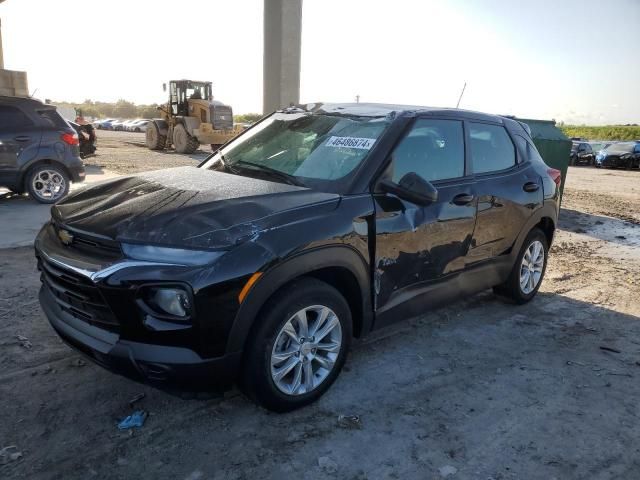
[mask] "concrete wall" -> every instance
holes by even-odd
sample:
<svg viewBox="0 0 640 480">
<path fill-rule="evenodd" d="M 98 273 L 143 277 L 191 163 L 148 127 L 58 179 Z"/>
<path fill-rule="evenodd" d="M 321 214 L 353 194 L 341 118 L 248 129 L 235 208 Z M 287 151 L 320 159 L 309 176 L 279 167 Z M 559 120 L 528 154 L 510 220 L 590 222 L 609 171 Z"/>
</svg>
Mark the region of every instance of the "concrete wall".
<svg viewBox="0 0 640 480">
<path fill-rule="evenodd" d="M 2 69 L 0 72 L 0 95 L 17 96 L 28 96 L 29 94 L 26 72 L 6 70 Z"/>
<path fill-rule="evenodd" d="M 300 79 L 301 35 L 302 0 L 264 0 L 264 34 L 263 113 L 270 113 L 280 108 L 299 103 Z"/>
</svg>

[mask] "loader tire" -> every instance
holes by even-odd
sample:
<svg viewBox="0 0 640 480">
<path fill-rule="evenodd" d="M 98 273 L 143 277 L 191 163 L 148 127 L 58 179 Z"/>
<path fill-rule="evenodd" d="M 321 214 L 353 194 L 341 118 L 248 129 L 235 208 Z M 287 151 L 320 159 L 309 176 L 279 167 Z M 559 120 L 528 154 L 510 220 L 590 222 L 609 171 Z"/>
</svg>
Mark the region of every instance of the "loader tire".
<svg viewBox="0 0 640 480">
<path fill-rule="evenodd" d="M 166 148 L 166 135 L 161 135 L 158 125 L 154 122 L 150 122 L 147 129 L 145 134 L 146 144 L 149 149 L 154 150 L 162 150 Z"/>
<path fill-rule="evenodd" d="M 197 138 L 190 135 L 184 126 L 179 124 L 174 127 L 173 136 L 173 142 L 176 152 L 179 153 L 191 154 L 197 150 L 200 144 Z"/>
</svg>

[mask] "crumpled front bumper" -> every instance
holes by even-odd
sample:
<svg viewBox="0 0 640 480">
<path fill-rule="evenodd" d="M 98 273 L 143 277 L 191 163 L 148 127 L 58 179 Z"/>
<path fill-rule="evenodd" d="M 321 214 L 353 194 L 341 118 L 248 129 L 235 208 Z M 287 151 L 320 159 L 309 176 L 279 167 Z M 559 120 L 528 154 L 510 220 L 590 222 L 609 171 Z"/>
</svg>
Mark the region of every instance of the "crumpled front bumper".
<svg viewBox="0 0 640 480">
<path fill-rule="evenodd" d="M 93 326 L 74 317 L 61 309 L 46 285 L 42 285 L 39 296 L 40 304 L 50 323 L 59 336 L 70 346 L 83 354 L 92 361 L 109 370 L 135 380 L 153 384 L 158 387 L 174 387 L 192 390 L 218 390 L 228 388 L 236 379 L 239 369 L 241 353 L 234 353 L 211 359 L 204 359 L 195 352 L 186 348 L 133 342 L 121 339 L 118 334 Z"/>
</svg>

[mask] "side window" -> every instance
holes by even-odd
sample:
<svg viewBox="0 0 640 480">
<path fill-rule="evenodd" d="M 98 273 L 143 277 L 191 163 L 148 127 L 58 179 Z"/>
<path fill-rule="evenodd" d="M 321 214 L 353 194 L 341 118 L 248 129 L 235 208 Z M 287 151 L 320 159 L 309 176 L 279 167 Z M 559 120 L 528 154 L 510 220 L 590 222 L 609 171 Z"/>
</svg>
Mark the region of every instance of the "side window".
<svg viewBox="0 0 640 480">
<path fill-rule="evenodd" d="M 475 174 L 503 170 L 514 166 L 516 162 L 515 147 L 503 126 L 494 125 L 470 122 L 470 127 L 469 131 L 470 139 L 470 147 L 473 170 Z"/>
<path fill-rule="evenodd" d="M 65 129 L 69 127 L 67 123 L 60 115 L 56 110 L 52 109 L 45 109 L 37 111 L 37 112 L 44 121 L 51 127 Z"/>
<path fill-rule="evenodd" d="M 464 176 L 464 135 L 461 121 L 451 120 L 417 119 L 410 132 L 401 140 L 392 153 L 392 180 L 398 183 L 402 177 L 412 171 L 428 181 L 434 181 L 458 178 Z"/>
<path fill-rule="evenodd" d="M 13 131 L 33 126 L 33 122 L 18 108 L 10 106 L 4 106 L 0 105 L 0 130 L 5 131 Z"/>
</svg>

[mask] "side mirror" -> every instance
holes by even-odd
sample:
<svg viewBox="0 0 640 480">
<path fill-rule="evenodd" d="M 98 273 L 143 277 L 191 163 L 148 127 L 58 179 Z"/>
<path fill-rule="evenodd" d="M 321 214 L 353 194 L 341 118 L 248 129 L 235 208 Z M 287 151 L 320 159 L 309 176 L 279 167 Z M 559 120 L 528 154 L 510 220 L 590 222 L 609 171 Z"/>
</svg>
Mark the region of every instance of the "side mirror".
<svg viewBox="0 0 640 480">
<path fill-rule="evenodd" d="M 166 83 L 163 83 L 163 91 L 166 92 L 167 88 L 167 87 Z"/>
<path fill-rule="evenodd" d="M 389 180 L 382 180 L 378 185 L 380 189 L 386 193 L 391 193 L 404 200 L 423 206 L 436 202 L 438 198 L 438 191 L 431 183 L 424 179 L 414 172 L 411 172 L 404 175 L 397 184 Z"/>
</svg>

